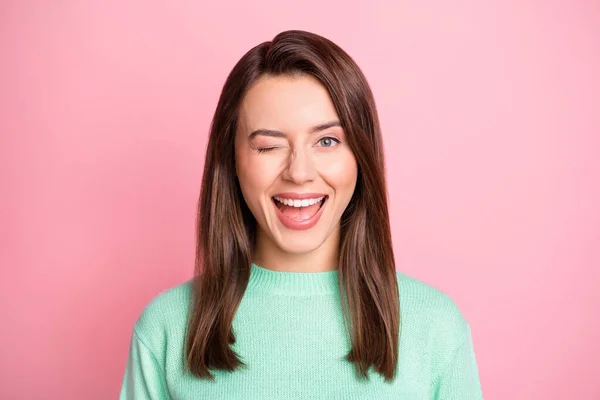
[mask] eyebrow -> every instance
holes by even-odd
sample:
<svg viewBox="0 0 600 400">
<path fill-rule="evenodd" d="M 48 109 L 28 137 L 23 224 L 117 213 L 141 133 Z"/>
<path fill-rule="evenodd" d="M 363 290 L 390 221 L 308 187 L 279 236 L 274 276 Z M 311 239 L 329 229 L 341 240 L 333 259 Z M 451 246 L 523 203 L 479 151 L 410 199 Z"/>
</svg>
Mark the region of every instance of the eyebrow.
<svg viewBox="0 0 600 400">
<path fill-rule="evenodd" d="M 276 138 L 286 137 L 285 133 L 275 130 L 263 129 L 259 129 L 254 131 L 249 135 L 248 139 L 251 140 L 257 136 L 260 135 L 271 137 L 278 137 Z M 325 123 L 314 126 L 310 131 L 310 133 L 314 133 L 325 130 L 332 127 L 341 127 L 341 123 L 335 119 L 334 121 L 330 121 Z"/>
</svg>

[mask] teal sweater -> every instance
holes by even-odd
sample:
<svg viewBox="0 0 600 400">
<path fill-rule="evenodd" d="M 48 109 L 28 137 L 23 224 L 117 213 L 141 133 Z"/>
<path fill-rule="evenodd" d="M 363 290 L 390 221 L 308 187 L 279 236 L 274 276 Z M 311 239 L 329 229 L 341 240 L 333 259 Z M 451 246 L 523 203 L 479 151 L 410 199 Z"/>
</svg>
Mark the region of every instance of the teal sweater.
<svg viewBox="0 0 600 400">
<path fill-rule="evenodd" d="M 389 384 L 371 368 L 368 381 L 357 379 L 353 365 L 344 359 L 350 349 L 350 341 L 345 326 L 338 286 L 338 271 L 307 273 L 279 272 L 252 265 L 249 283 L 234 320 L 233 327 L 237 339 L 233 349 L 249 367 L 232 372 L 214 371 L 215 381 L 201 380 L 183 370 L 185 321 L 191 292 L 191 280 L 156 296 L 145 308 L 134 327 L 120 400 L 167 399 L 187 400 L 192 399 L 329 399 L 376 399 L 418 400 L 435 399 L 478 400 L 482 397 L 469 326 L 452 300 L 442 292 L 397 271 L 400 293 L 401 325 L 398 372 L 394 381 Z"/>
</svg>

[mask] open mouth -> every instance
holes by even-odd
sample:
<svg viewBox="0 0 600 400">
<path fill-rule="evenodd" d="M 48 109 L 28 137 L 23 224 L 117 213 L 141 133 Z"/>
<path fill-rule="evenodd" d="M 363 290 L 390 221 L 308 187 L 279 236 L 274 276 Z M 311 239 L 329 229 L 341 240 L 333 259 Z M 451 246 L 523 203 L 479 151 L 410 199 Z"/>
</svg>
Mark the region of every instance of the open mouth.
<svg viewBox="0 0 600 400">
<path fill-rule="evenodd" d="M 296 199 L 288 199 L 275 196 L 271 198 L 277 210 L 277 214 L 282 223 L 288 228 L 297 229 L 307 229 L 313 226 L 318 220 L 322 212 L 321 212 L 328 199 L 328 195 L 325 195 L 320 197 L 300 200 Z"/>
<path fill-rule="evenodd" d="M 284 199 L 277 197 L 272 197 L 272 199 L 278 209 L 286 216 L 293 219 L 300 220 L 308 219 L 318 212 L 322 208 L 328 197 L 329 196 L 324 196 L 314 199 L 298 200 Z"/>
</svg>

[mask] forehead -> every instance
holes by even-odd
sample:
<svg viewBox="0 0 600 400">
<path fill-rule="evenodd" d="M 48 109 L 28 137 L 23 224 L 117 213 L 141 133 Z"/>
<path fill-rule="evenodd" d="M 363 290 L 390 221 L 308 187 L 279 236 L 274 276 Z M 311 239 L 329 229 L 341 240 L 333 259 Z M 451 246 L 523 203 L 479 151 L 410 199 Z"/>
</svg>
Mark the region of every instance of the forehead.
<svg viewBox="0 0 600 400">
<path fill-rule="evenodd" d="M 244 98 L 240 107 L 239 120 L 239 127 L 246 132 L 261 128 L 270 129 L 278 129 L 284 131 L 301 131 L 309 129 L 318 124 L 338 119 L 334 105 L 327 90 L 315 77 L 308 76 L 263 76 L 249 89 Z"/>
</svg>

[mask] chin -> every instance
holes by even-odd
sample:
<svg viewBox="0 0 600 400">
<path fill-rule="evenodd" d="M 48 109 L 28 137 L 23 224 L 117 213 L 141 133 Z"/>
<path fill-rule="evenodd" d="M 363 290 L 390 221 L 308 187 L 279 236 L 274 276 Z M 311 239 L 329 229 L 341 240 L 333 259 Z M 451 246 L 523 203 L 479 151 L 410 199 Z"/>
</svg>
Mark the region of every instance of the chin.
<svg viewBox="0 0 600 400">
<path fill-rule="evenodd" d="M 320 235 L 313 233 L 311 235 L 310 230 L 303 235 L 287 235 L 279 236 L 279 240 L 275 240 L 275 243 L 283 252 L 297 255 L 309 253 L 318 249 L 327 240 Z"/>
</svg>

